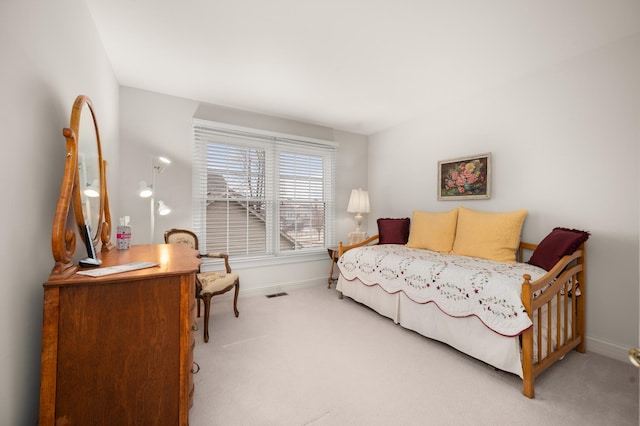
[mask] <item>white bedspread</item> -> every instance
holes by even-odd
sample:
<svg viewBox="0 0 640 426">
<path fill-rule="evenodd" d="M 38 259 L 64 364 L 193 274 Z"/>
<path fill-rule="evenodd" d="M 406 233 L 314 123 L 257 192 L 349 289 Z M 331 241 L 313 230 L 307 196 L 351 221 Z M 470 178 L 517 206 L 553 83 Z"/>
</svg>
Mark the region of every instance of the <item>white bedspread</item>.
<svg viewBox="0 0 640 426">
<path fill-rule="evenodd" d="M 454 317 L 476 316 L 490 329 L 504 336 L 516 336 L 532 325 L 521 301 L 521 287 L 523 274 L 530 274 L 533 281 L 547 273 L 541 268 L 523 263 L 510 264 L 463 256 L 448 255 L 427 250 L 407 248 L 401 245 L 372 245 L 349 250 L 339 260 L 338 265 L 344 278 L 348 280 L 358 279 L 368 286 L 378 285 L 388 293 L 403 292 L 408 298 L 417 303 L 434 303 L 445 313 Z"/>
</svg>

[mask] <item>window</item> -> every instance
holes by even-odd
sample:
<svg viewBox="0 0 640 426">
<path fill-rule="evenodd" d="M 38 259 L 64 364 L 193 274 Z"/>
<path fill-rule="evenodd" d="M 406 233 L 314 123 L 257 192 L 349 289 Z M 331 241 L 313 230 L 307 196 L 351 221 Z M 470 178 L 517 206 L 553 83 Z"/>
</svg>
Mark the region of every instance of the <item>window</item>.
<svg viewBox="0 0 640 426">
<path fill-rule="evenodd" d="M 335 206 L 334 195 L 336 143 L 241 128 L 194 119 L 193 186 L 193 224 L 203 252 L 225 252 L 238 257 L 273 257 L 323 250 L 334 243 Z"/>
</svg>

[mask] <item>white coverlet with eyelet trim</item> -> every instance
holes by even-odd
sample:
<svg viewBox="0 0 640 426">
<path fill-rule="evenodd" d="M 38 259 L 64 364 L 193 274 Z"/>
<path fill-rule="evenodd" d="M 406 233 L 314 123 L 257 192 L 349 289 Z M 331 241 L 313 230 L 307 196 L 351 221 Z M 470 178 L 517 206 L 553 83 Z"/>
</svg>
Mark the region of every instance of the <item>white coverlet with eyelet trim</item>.
<svg viewBox="0 0 640 426">
<path fill-rule="evenodd" d="M 470 257 L 453 255 L 389 244 L 359 247 L 345 252 L 338 263 L 342 277 L 347 280 L 358 280 L 368 286 L 379 286 L 386 292 L 392 294 L 401 293 L 412 301 L 420 304 L 433 303 L 444 313 L 453 317 L 477 317 L 486 327 L 503 336 L 517 336 L 532 325 L 521 301 L 521 286 L 524 274 L 529 274 L 534 281 L 547 273 L 544 269 L 524 263 L 505 263 Z"/>
</svg>

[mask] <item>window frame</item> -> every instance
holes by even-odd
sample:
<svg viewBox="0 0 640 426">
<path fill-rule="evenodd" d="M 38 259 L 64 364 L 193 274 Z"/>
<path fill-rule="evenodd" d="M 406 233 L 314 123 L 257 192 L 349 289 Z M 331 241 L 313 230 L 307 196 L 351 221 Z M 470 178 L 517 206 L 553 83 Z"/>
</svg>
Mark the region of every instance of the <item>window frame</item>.
<svg viewBox="0 0 640 426">
<path fill-rule="evenodd" d="M 192 145 L 193 149 L 192 160 L 193 177 L 192 182 L 192 228 L 200 240 L 201 250 L 206 250 L 207 242 L 204 233 L 206 226 L 206 209 L 205 204 L 207 195 L 203 188 L 202 179 L 207 177 L 206 169 L 207 165 L 206 152 L 208 142 L 206 137 L 229 137 L 241 140 L 240 145 L 267 147 L 270 151 L 267 156 L 277 156 L 283 146 L 308 155 L 316 155 L 320 152 L 327 156 L 323 174 L 324 179 L 323 190 L 330 192 L 322 199 L 326 206 L 324 228 L 324 247 L 309 248 L 302 250 L 281 251 L 273 246 L 270 253 L 267 246 L 267 253 L 252 255 L 234 255 L 234 264 L 249 266 L 271 265 L 309 260 L 315 260 L 326 257 L 327 249 L 335 245 L 336 237 L 336 179 L 338 143 L 331 141 L 235 125 L 197 118 L 192 119 Z M 268 165 L 274 169 L 265 173 L 269 176 L 267 193 L 273 194 L 279 185 L 279 179 L 276 175 L 279 159 L 272 159 Z M 266 235 L 267 240 L 274 240 L 279 231 L 280 221 L 277 204 L 272 209 L 271 223 L 266 224 L 268 234 L 270 228 L 274 230 L 271 235 Z M 279 201 L 277 195 L 269 195 L 273 202 Z M 276 245 L 275 240 L 271 244 Z"/>
</svg>

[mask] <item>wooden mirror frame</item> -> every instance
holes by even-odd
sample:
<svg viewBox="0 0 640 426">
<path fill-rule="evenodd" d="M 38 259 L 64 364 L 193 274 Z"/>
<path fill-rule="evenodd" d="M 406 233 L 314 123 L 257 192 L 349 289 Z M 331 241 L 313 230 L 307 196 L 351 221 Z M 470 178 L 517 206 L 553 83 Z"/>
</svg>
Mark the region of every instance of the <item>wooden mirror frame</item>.
<svg viewBox="0 0 640 426">
<path fill-rule="evenodd" d="M 111 250 L 114 244 L 110 243 L 111 221 L 106 180 L 106 162 L 102 158 L 99 131 L 94 108 L 90 98 L 84 95 L 79 95 L 73 104 L 70 123 L 70 128 L 64 128 L 62 133 L 66 140 L 66 156 L 64 172 L 59 197 L 52 228 L 52 252 L 55 263 L 49 279 L 64 279 L 76 272 L 78 266 L 73 263 L 77 241 L 76 230 L 69 228 L 69 210 L 72 204 L 78 234 L 85 235 L 82 231 L 86 223 L 83 212 L 81 191 L 78 168 L 78 147 L 79 143 L 81 115 L 86 105 L 92 117 L 97 147 L 100 187 L 100 198 L 99 217 L 97 229 L 93 230 L 94 234 L 92 243 L 96 246 L 101 243 L 101 251 Z"/>
</svg>

